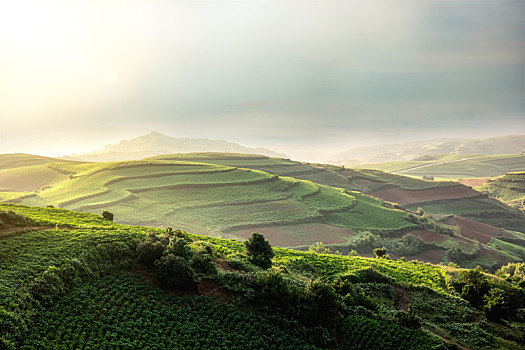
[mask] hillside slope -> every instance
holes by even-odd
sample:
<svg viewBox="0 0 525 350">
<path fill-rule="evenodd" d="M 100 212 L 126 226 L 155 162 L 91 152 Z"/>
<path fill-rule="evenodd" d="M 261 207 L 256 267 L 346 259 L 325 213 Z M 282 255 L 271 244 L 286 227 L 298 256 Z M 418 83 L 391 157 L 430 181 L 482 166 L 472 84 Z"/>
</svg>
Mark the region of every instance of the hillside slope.
<svg viewBox="0 0 525 350">
<path fill-rule="evenodd" d="M 513 154 L 522 153 L 525 149 L 525 135 L 509 135 L 483 139 L 441 139 L 411 142 L 407 143 L 381 145 L 377 146 L 355 148 L 338 154 L 328 161 L 331 163 L 353 165 L 368 163 L 403 161 L 410 161 L 423 156 L 431 156 L 439 154 L 473 154 L 480 155 Z"/>
<path fill-rule="evenodd" d="M 411 261 L 321 254 L 274 248 L 273 267 L 267 270 L 256 265 L 245 253 L 241 242 L 196 235 L 182 232 L 121 225 L 104 220 L 99 216 L 52 208 L 40 208 L 0 203 L 0 215 L 4 220 L 0 225 L 0 348 L 14 349 L 99 348 L 273 349 L 362 349 L 381 348 L 425 350 L 452 349 L 520 349 L 524 345 L 523 314 L 509 311 L 524 307 L 522 276 L 512 271 L 522 265 L 510 265 L 495 276 L 476 270 L 466 270 Z M 475 298 L 495 294 L 512 302 L 507 306 L 494 299 L 489 310 Z M 466 283 L 483 288 L 478 294 L 464 293 Z M 165 279 L 166 271 L 177 271 L 174 276 L 190 276 L 185 279 Z"/>
<path fill-rule="evenodd" d="M 495 179 L 491 179 L 476 188 L 479 191 L 485 192 L 492 196 L 513 207 L 520 209 L 521 211 L 525 211 L 525 172 L 515 172 L 506 174 L 505 175 Z"/>
</svg>

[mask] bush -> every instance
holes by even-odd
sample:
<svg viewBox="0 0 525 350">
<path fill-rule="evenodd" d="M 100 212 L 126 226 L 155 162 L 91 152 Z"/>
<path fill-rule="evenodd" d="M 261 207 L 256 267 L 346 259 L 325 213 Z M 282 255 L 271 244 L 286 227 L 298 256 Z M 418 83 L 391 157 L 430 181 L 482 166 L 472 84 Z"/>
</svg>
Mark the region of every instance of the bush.
<svg viewBox="0 0 525 350">
<path fill-rule="evenodd" d="M 212 275 L 216 274 L 217 270 L 215 264 L 213 263 L 213 259 L 211 255 L 201 252 L 194 254 L 193 258 L 191 260 L 191 266 L 197 271 L 206 274 L 212 274 Z"/>
<path fill-rule="evenodd" d="M 155 272 L 157 279 L 161 286 L 169 288 L 186 287 L 193 285 L 196 279 L 194 271 L 190 266 L 187 260 L 179 256 L 172 254 L 168 254 L 155 261 L 154 265 L 156 270 Z"/>
<path fill-rule="evenodd" d="M 264 239 L 264 236 L 256 232 L 252 234 L 249 240 L 244 242 L 245 246 L 245 252 L 250 262 L 262 268 L 267 269 L 271 267 L 272 265 L 271 259 L 274 255 L 273 250 L 271 246 L 268 241 Z"/>
<path fill-rule="evenodd" d="M 165 248 L 161 242 L 152 240 L 153 239 L 147 239 L 139 244 L 136 249 L 137 253 L 137 258 L 139 262 L 149 266 L 153 266 L 154 261 L 158 259 L 163 255 Z"/>
<path fill-rule="evenodd" d="M 183 257 L 184 258 L 189 259 L 193 257 L 194 252 L 191 247 L 185 239 L 183 238 L 176 237 L 176 238 L 170 240 L 168 247 L 168 252 L 177 256 Z"/>
<path fill-rule="evenodd" d="M 113 213 L 112 213 L 108 211 L 104 210 L 101 215 L 103 218 L 109 221 L 113 221 L 114 217 Z"/>
<path fill-rule="evenodd" d="M 508 295 L 502 289 L 498 288 L 492 288 L 487 295 L 484 296 L 485 305 L 483 309 L 487 317 L 492 320 L 497 321 L 508 316 L 509 312 L 510 312 L 509 307 Z"/>
<path fill-rule="evenodd" d="M 375 254 L 376 258 L 388 258 L 387 252 L 386 248 L 382 247 L 384 248 L 377 248 L 373 250 L 374 254 Z"/>
</svg>

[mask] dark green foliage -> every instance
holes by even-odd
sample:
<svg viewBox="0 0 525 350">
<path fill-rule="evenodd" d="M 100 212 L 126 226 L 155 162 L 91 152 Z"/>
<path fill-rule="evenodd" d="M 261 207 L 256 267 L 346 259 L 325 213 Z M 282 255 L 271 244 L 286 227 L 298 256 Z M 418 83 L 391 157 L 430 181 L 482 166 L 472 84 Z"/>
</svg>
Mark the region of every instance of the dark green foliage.
<svg viewBox="0 0 525 350">
<path fill-rule="evenodd" d="M 154 261 L 160 258 L 164 254 L 165 247 L 160 241 L 151 239 L 147 239 L 139 244 L 137 247 L 137 260 L 142 263 L 148 266 L 153 266 Z"/>
<path fill-rule="evenodd" d="M 168 246 L 168 250 L 169 254 L 171 254 L 188 259 L 192 258 L 194 253 L 194 252 L 191 247 L 188 243 L 184 238 L 175 237 L 174 239 L 170 239 L 169 245 Z"/>
<path fill-rule="evenodd" d="M 155 272 L 157 279 L 162 286 L 168 288 L 187 287 L 192 285 L 195 283 L 196 279 L 195 273 L 186 259 L 182 257 L 172 254 L 168 254 L 155 261 Z"/>
<path fill-rule="evenodd" d="M 311 320 L 315 320 L 316 317 L 318 323 L 327 326 L 332 326 L 339 320 L 342 315 L 341 310 L 340 296 L 336 293 L 334 289 L 325 279 L 317 278 L 312 278 L 307 283 L 304 291 L 306 299 L 306 306 L 310 314 Z"/>
<path fill-rule="evenodd" d="M 191 265 L 194 270 L 198 272 L 203 274 L 212 275 L 216 274 L 217 270 L 215 264 L 213 263 L 213 259 L 211 255 L 203 252 L 196 252 L 191 260 Z"/>
<path fill-rule="evenodd" d="M 377 248 L 373 250 L 374 254 L 375 254 L 376 258 L 386 258 L 388 257 L 386 248 L 382 247 L 384 248 Z"/>
<path fill-rule="evenodd" d="M 478 307 L 483 306 L 483 298 L 485 294 L 489 291 L 490 285 L 486 277 L 482 272 L 481 268 L 478 267 L 475 269 L 460 271 L 457 277 L 452 283 L 454 287 L 459 293 L 462 298 L 470 302 L 473 306 Z"/>
<path fill-rule="evenodd" d="M 409 304 L 409 306 L 406 313 L 404 312 L 399 313 L 399 318 L 398 320 L 399 324 L 405 327 L 412 329 L 417 329 L 421 328 L 421 324 L 419 319 L 416 315 L 413 308 L 412 309 Z"/>
<path fill-rule="evenodd" d="M 341 340 L 340 349 L 357 350 L 381 349 L 430 350 L 436 349 L 443 341 L 419 330 L 412 330 L 394 323 L 370 318 L 359 315 L 353 315 L 346 318 L 343 323 L 343 339 Z"/>
<path fill-rule="evenodd" d="M 109 221 L 113 221 L 114 217 L 114 214 L 108 211 L 104 210 L 101 215 L 103 218 Z"/>
<path fill-rule="evenodd" d="M 250 239 L 244 242 L 245 246 L 245 252 L 251 262 L 256 265 L 264 269 L 270 268 L 272 264 L 271 259 L 274 255 L 273 250 L 271 246 L 268 241 L 264 239 L 264 236 L 256 232 L 251 235 Z"/>
<path fill-rule="evenodd" d="M 492 288 L 484 297 L 484 303 L 485 301 L 484 310 L 486 316 L 490 319 L 497 321 L 508 316 L 510 312 L 510 307 L 508 298 L 508 294 L 503 290 L 499 288 Z"/>
</svg>

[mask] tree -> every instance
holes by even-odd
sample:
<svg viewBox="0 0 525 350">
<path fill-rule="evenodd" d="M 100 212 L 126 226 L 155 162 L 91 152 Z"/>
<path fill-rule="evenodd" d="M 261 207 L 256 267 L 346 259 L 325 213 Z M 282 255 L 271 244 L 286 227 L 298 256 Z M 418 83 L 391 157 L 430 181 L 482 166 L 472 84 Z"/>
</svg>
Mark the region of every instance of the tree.
<svg viewBox="0 0 525 350">
<path fill-rule="evenodd" d="M 273 250 L 271 246 L 268 241 L 264 239 L 264 236 L 256 232 L 251 235 L 250 239 L 244 242 L 245 246 L 245 252 L 250 262 L 262 268 L 267 269 L 271 267 L 272 265 L 271 259 L 274 255 Z"/>
<path fill-rule="evenodd" d="M 376 258 L 389 258 L 388 254 L 387 256 L 387 252 L 386 248 L 382 247 L 384 248 L 377 248 L 373 250 L 373 251 L 376 256 Z"/>
<path fill-rule="evenodd" d="M 170 288 L 177 287 L 184 287 L 191 286 L 195 281 L 195 274 L 187 260 L 179 256 L 172 254 L 168 254 L 155 261 L 156 275 L 159 282 L 162 286 Z"/>
<path fill-rule="evenodd" d="M 331 249 L 326 247 L 323 242 L 316 242 L 315 244 L 310 246 L 308 251 L 312 253 L 326 254 L 330 254 L 332 253 Z"/>
<path fill-rule="evenodd" d="M 112 213 L 108 211 L 104 210 L 101 215 L 102 215 L 103 218 L 110 221 L 113 221 L 114 217 L 113 213 Z"/>
</svg>

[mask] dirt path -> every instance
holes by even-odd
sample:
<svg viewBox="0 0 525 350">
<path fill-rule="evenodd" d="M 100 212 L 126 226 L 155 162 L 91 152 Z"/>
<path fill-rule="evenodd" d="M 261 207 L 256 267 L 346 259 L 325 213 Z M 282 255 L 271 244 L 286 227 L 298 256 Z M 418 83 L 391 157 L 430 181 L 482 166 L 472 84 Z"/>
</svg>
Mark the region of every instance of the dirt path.
<svg viewBox="0 0 525 350">
<path fill-rule="evenodd" d="M 450 339 L 444 337 L 440 335 L 431 329 L 426 327 L 422 327 L 422 329 L 426 330 L 428 332 L 440 338 L 447 343 L 456 345 L 458 347 L 462 350 L 474 350 L 458 343 Z"/>
<path fill-rule="evenodd" d="M 411 301 L 411 297 L 409 293 L 403 288 L 397 286 L 393 286 L 398 296 L 398 307 L 400 310 L 407 311 L 409 305 Z"/>
</svg>

